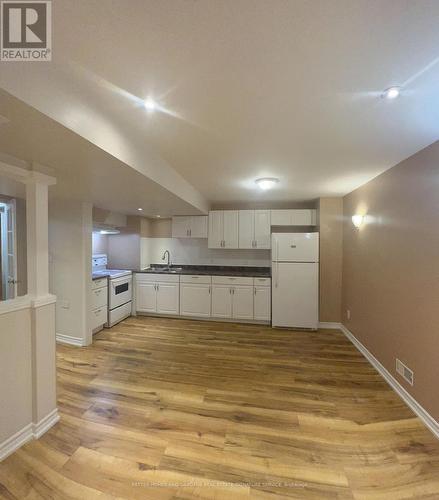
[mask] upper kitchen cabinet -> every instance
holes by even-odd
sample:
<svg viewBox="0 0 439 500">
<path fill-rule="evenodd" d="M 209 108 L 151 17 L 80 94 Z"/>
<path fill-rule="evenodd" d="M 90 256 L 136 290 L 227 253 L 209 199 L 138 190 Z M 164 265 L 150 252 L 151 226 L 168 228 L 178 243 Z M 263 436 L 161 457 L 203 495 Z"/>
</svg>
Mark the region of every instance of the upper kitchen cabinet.
<svg viewBox="0 0 439 500">
<path fill-rule="evenodd" d="M 277 209 L 275 210 L 271 210 L 271 226 L 312 226 L 316 225 L 316 209 Z"/>
<path fill-rule="evenodd" d="M 174 216 L 172 219 L 172 237 L 177 238 L 208 238 L 208 216 Z"/>
<path fill-rule="evenodd" d="M 209 212 L 208 248 L 238 248 L 239 236 L 238 229 L 239 225 L 238 218 L 238 211 L 234 210 L 215 210 Z"/>
<path fill-rule="evenodd" d="M 239 210 L 239 248 L 246 249 L 269 249 L 271 245 L 270 228 L 270 210 Z"/>
</svg>

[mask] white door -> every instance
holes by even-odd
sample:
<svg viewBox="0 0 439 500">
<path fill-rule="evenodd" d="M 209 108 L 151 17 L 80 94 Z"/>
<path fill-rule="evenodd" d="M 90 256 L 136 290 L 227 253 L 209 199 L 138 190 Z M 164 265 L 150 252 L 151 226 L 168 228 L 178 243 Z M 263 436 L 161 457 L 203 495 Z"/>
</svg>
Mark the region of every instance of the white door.
<svg viewBox="0 0 439 500">
<path fill-rule="evenodd" d="M 318 263 L 289 263 L 282 262 L 276 263 L 276 267 L 273 271 L 272 302 L 272 326 L 296 328 L 309 328 L 316 329 L 318 326 Z"/>
<path fill-rule="evenodd" d="M 211 285 L 206 284 L 180 283 L 180 315 L 185 316 L 210 317 L 211 309 Z"/>
<path fill-rule="evenodd" d="M 136 310 L 140 312 L 146 312 L 155 313 L 157 309 L 156 284 L 149 282 L 142 282 L 136 284 Z"/>
<path fill-rule="evenodd" d="M 191 216 L 190 236 L 193 238 L 208 238 L 208 216 Z"/>
<path fill-rule="evenodd" d="M 191 216 L 174 216 L 172 219 L 172 237 L 177 238 L 190 238 Z"/>
<path fill-rule="evenodd" d="M 228 286 L 222 286 L 212 285 L 212 317 L 223 318 L 232 318 L 232 288 Z"/>
<path fill-rule="evenodd" d="M 209 211 L 208 232 L 208 248 L 223 248 L 224 232 L 224 211 Z"/>
<path fill-rule="evenodd" d="M 179 315 L 179 283 L 157 283 L 157 313 L 164 314 L 172 314 Z"/>
<path fill-rule="evenodd" d="M 239 248 L 245 249 L 249 249 L 254 248 L 255 242 L 255 210 L 239 210 Z"/>
<path fill-rule="evenodd" d="M 254 210 L 254 232 L 255 248 L 264 249 L 269 249 L 271 246 L 271 233 L 270 210 Z"/>
<path fill-rule="evenodd" d="M 233 286 L 232 293 L 233 302 L 232 313 L 232 317 L 235 319 L 246 319 L 250 320 L 253 319 L 254 312 L 253 307 L 254 307 L 253 298 L 253 286 L 238 286 Z"/>
<path fill-rule="evenodd" d="M 269 321 L 271 317 L 271 287 L 265 286 L 260 287 L 256 286 L 254 288 L 254 319 L 262 321 Z"/>
<path fill-rule="evenodd" d="M 224 238 L 223 248 L 233 248 L 237 249 L 239 246 L 239 232 L 238 211 L 234 210 L 223 210 L 224 224 Z"/>
<path fill-rule="evenodd" d="M 272 261 L 297 262 L 318 262 L 319 258 L 319 233 L 273 233 L 272 238 Z"/>
</svg>

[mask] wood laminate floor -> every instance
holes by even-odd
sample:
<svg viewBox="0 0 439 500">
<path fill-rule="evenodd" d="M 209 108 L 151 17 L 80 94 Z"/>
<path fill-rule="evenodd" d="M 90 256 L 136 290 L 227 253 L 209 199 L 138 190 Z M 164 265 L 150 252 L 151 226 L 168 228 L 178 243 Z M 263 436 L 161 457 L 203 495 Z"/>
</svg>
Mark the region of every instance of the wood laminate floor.
<svg viewBox="0 0 439 500">
<path fill-rule="evenodd" d="M 130 318 L 112 329 L 96 334 L 93 346 L 84 349 L 58 345 L 58 397 L 61 421 L 37 441 L 30 442 L 0 464 L 0 497 L 24 499 L 75 498 L 85 500 L 97 498 L 162 499 L 396 499 L 414 498 L 439 499 L 439 443 L 345 337 L 338 331 L 324 330 L 313 332 L 275 330 L 262 326 L 139 317 Z"/>
</svg>

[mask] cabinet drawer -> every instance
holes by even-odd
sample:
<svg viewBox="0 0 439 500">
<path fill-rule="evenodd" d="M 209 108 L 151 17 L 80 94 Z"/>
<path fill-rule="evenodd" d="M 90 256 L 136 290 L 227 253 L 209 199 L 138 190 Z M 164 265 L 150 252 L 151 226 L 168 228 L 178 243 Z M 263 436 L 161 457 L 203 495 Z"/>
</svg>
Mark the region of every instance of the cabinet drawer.
<svg viewBox="0 0 439 500">
<path fill-rule="evenodd" d="M 94 290 L 105 286 L 106 287 L 108 283 L 108 279 L 105 277 L 103 278 L 96 279 L 92 281 L 92 290 Z"/>
<path fill-rule="evenodd" d="M 271 286 L 271 278 L 259 278 L 255 277 L 254 280 L 254 285 L 257 286 Z"/>
<path fill-rule="evenodd" d="M 237 277 L 225 276 L 212 276 L 212 283 L 215 284 L 238 285 L 253 285 L 253 277 L 241 277 L 235 276 Z"/>
<path fill-rule="evenodd" d="M 107 322 L 107 306 L 104 306 L 91 311 L 91 327 L 93 330 L 96 328 L 101 326 Z"/>
<path fill-rule="evenodd" d="M 107 305 L 108 295 L 108 290 L 107 286 L 105 286 L 100 288 L 92 290 L 91 295 L 92 295 L 91 304 L 91 309 L 93 310 Z"/>
<path fill-rule="evenodd" d="M 212 280 L 212 276 L 200 275 L 181 275 L 180 278 L 180 283 L 185 283 L 204 284 L 211 284 Z"/>
<path fill-rule="evenodd" d="M 166 282 L 175 283 L 179 283 L 179 275 L 174 274 L 150 273 L 136 273 L 136 279 L 138 283 L 145 282 L 154 282 L 159 283 L 157 282 L 168 283 Z"/>
</svg>

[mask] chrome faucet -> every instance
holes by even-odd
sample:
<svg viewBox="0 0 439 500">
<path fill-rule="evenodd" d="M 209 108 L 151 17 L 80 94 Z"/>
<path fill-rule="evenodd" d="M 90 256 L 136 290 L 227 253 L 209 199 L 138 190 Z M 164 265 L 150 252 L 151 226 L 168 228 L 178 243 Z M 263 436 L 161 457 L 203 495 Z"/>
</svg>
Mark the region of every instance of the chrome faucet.
<svg viewBox="0 0 439 500">
<path fill-rule="evenodd" d="M 168 257 L 167 262 L 167 266 L 169 269 L 171 264 L 170 259 L 170 252 L 167 250 L 166 249 L 162 257 L 162 260 L 165 260 L 166 256 L 166 253 Z"/>
</svg>

